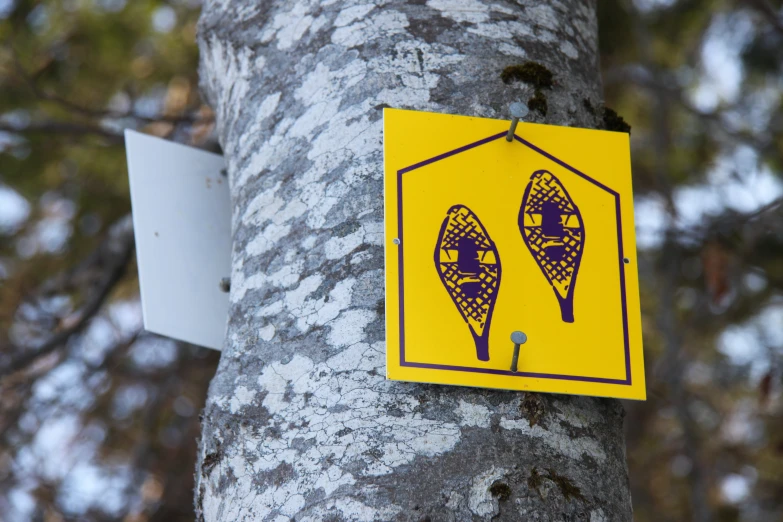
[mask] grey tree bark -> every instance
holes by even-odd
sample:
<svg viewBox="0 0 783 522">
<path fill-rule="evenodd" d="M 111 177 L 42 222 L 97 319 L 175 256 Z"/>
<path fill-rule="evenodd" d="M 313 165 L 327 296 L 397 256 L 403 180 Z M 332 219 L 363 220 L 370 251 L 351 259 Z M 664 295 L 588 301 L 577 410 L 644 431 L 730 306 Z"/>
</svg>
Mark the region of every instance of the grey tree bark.
<svg viewBox="0 0 783 522">
<path fill-rule="evenodd" d="M 202 89 L 215 110 L 231 183 L 234 240 L 230 315 L 223 355 L 205 407 L 195 496 L 200 517 L 206 521 L 447 520 L 629 521 L 632 517 L 622 430 L 622 407 L 613 400 L 508 392 L 385 381 L 383 254 L 383 231 L 382 107 L 390 107 L 505 118 L 510 102 L 534 98 L 536 88 L 526 75 L 500 74 L 505 68 L 533 60 L 554 74 L 554 86 L 540 91 L 529 120 L 595 128 L 601 100 L 594 1 L 480 0 L 377 1 L 359 0 L 207 0 L 199 26 Z"/>
</svg>

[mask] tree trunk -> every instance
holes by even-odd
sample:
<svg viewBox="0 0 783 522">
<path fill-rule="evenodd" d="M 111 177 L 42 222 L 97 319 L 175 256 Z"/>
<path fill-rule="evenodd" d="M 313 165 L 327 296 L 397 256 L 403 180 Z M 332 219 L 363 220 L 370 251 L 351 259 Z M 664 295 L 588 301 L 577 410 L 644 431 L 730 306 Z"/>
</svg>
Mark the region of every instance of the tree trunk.
<svg viewBox="0 0 783 522">
<path fill-rule="evenodd" d="M 506 118 L 510 102 L 534 98 L 535 87 L 503 69 L 532 60 L 554 73 L 554 87 L 542 89 L 527 120 L 586 127 L 599 124 L 592 108 L 601 105 L 595 5 L 581 0 L 561 0 L 553 3 L 467 0 L 355 3 L 348 0 L 306 1 L 207 0 L 200 24 L 202 89 L 216 112 L 231 184 L 234 240 L 230 317 L 221 362 L 208 394 L 197 474 L 196 505 L 205 521 L 310 520 L 533 520 L 626 521 L 632 518 L 622 430 L 622 407 L 614 400 L 509 392 L 386 381 L 384 343 L 382 107 L 390 107 Z"/>
</svg>

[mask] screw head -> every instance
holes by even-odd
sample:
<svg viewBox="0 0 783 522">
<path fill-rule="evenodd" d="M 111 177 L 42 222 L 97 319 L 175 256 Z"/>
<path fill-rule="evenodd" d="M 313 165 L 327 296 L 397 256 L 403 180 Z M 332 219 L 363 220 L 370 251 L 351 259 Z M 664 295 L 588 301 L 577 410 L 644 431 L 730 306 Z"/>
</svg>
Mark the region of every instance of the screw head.
<svg viewBox="0 0 783 522">
<path fill-rule="evenodd" d="M 520 331 L 514 331 L 511 335 L 511 341 L 516 344 L 523 344 L 527 341 L 527 337 L 525 333 Z"/>
<path fill-rule="evenodd" d="M 520 102 L 514 102 L 509 107 L 512 117 L 517 118 L 524 118 L 529 112 L 528 107 L 524 104 Z"/>
</svg>

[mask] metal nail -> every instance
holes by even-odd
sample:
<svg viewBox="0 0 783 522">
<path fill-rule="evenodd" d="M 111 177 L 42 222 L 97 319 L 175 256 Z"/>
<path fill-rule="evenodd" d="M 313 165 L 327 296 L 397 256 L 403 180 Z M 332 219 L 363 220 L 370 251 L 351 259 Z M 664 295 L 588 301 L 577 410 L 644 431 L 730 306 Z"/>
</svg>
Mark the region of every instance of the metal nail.
<svg viewBox="0 0 783 522">
<path fill-rule="evenodd" d="M 511 335 L 511 340 L 514 344 L 514 351 L 512 359 L 511 368 L 511 372 L 517 372 L 518 366 L 518 361 L 520 349 L 520 345 L 525 343 L 527 341 L 527 337 L 525 333 L 520 331 L 514 331 Z"/>
<path fill-rule="evenodd" d="M 391 241 L 396 245 L 400 245 L 401 244 L 401 240 L 399 238 L 395 238 Z"/>
<path fill-rule="evenodd" d="M 510 105 L 510 112 L 512 116 L 512 122 L 506 137 L 506 141 L 512 142 L 516 127 L 520 119 L 525 117 L 530 112 L 527 106 L 520 102 L 515 102 Z"/>
<path fill-rule="evenodd" d="M 220 279 L 219 286 L 220 290 L 226 293 L 230 292 L 230 279 L 229 277 L 225 277 Z"/>
</svg>

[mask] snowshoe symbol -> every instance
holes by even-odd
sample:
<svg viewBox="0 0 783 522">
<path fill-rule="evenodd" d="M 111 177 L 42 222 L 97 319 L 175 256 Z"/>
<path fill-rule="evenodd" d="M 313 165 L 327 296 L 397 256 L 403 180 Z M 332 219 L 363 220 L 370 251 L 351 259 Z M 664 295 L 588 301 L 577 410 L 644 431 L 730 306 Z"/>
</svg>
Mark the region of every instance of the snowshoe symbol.
<svg viewBox="0 0 783 522">
<path fill-rule="evenodd" d="M 524 241 L 539 268 L 552 287 L 560 307 L 562 321 L 569 323 L 574 323 L 573 301 L 576 283 L 585 241 L 585 232 L 584 225 L 579 209 L 562 184 L 553 174 L 545 170 L 540 170 L 533 173 L 526 187 L 518 217 L 518 226 Z"/>
<path fill-rule="evenodd" d="M 467 324 L 474 340 L 477 358 L 482 361 L 488 361 L 490 357 L 488 344 L 490 325 L 500 283 L 501 267 L 498 251 L 476 214 L 464 205 L 455 205 L 449 209 L 441 227 L 435 250 L 434 262 L 441 281 L 457 309 Z"/>
</svg>

